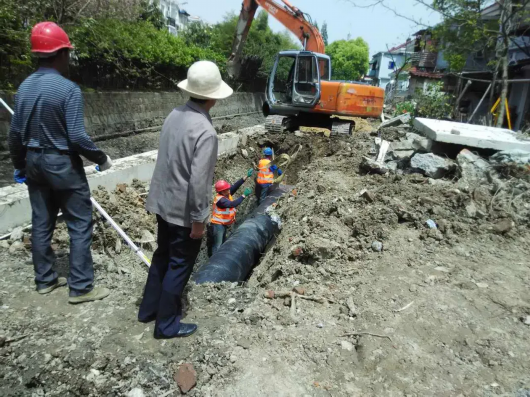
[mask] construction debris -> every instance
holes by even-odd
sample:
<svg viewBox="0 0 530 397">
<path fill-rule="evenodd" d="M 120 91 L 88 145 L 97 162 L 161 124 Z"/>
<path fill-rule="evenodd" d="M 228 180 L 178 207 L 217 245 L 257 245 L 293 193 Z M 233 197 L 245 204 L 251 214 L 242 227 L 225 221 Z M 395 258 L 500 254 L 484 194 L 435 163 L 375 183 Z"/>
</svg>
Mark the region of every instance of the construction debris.
<svg viewBox="0 0 530 397">
<path fill-rule="evenodd" d="M 497 165 L 506 164 L 514 164 L 523 166 L 530 165 L 530 150 L 511 150 L 509 151 L 501 151 L 491 156 L 489 160 L 493 163 Z"/>
<path fill-rule="evenodd" d="M 412 157 L 410 161 L 410 165 L 411 171 L 421 173 L 431 178 L 438 179 L 443 177 L 454 169 L 454 163 L 450 160 L 436 155 L 432 153 L 417 153 Z"/>
<path fill-rule="evenodd" d="M 461 176 L 459 183 L 459 186 L 464 186 L 468 191 L 471 187 L 480 185 L 487 181 L 489 172 L 491 171 L 491 165 L 485 160 L 467 149 L 463 149 L 457 156 L 456 161 L 458 165 Z"/>
<path fill-rule="evenodd" d="M 447 121 L 422 118 L 416 118 L 413 123 L 414 127 L 424 135 L 436 142 L 449 143 L 466 147 L 485 149 L 491 149 L 500 151 L 523 150 L 530 152 L 530 139 L 507 129 Z"/>
<path fill-rule="evenodd" d="M 329 139 L 315 133 L 300 137 L 290 134 L 260 137 L 280 155 L 303 146 L 289 166 L 285 182 L 293 186 L 273 210 L 283 219 L 282 227 L 244 283 L 190 285 L 186 298 L 185 322 L 198 322 L 200 331 L 188 339 L 153 341 L 152 326 L 136 322 L 138 298 L 142 296 L 147 270 L 129 250 L 120 247 L 105 221 L 96 217 L 93 254 L 97 283 L 111 288 L 109 300 L 85 306 L 81 312 L 66 303 L 66 289 L 41 297 L 34 292 L 28 248 L 13 255 L 1 247 L 0 335 L 29 335 L 1 348 L 1 395 L 127 395 L 131 392 L 168 397 L 180 393 L 177 374 L 183 362 L 192 365 L 189 396 L 241 395 L 311 395 L 323 392 L 334 395 L 391 394 L 424 395 L 426 390 L 472 395 L 489 385 L 494 371 L 498 394 L 514 395 L 524 390 L 520 382 L 530 371 L 525 297 L 530 229 L 530 181 L 510 167 L 474 153 L 462 153 L 452 172 L 437 180 L 412 173 L 409 159 L 395 160 L 390 148 L 378 166 L 389 170 L 384 174 L 358 172 L 364 156 L 376 161 L 371 133 L 358 132 L 354 137 L 340 136 Z M 137 242 L 156 239 L 156 219 L 145 212 L 145 184 L 132 184 L 123 191 L 97 191 L 98 199 Z M 234 181 L 246 174 L 261 147 L 253 137 L 247 137 L 248 160 L 239 152 L 229 159 L 219 159 L 215 177 Z M 63 224 L 54 235 L 58 271 L 66 271 L 70 238 Z M 408 126 L 400 125 L 379 131 L 388 143 L 419 140 Z M 252 195 L 238 214 L 239 223 L 254 209 L 256 199 Z M 455 384 L 454 372 L 448 371 L 447 363 L 457 363 L 461 379 Z M 443 159 L 457 157 L 458 151 L 433 153 Z M 465 324 L 465 343 L 454 325 Z M 481 183 L 460 185 L 462 179 L 475 180 L 477 174 Z M 196 267 L 208 259 L 203 248 Z M 425 150 L 414 146 L 413 158 Z M 491 164 L 485 174 L 479 165 Z M 151 258 L 151 243 L 145 244 Z M 15 242 L 4 240 L 9 247 Z"/>
<path fill-rule="evenodd" d="M 381 123 L 378 129 L 382 129 L 388 127 L 409 123 L 411 119 L 411 115 L 409 113 L 405 113 L 399 116 L 395 117 L 394 117 Z"/>
</svg>

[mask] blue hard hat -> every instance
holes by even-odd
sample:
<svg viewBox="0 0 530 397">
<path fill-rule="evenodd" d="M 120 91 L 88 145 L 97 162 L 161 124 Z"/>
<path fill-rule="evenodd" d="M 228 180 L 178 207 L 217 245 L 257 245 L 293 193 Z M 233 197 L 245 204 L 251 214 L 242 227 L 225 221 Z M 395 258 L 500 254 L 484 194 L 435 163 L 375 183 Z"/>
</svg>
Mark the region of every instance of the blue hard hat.
<svg viewBox="0 0 530 397">
<path fill-rule="evenodd" d="M 272 156 L 273 154 L 273 152 L 271 148 L 267 147 L 263 150 L 263 154 L 266 156 Z"/>
</svg>

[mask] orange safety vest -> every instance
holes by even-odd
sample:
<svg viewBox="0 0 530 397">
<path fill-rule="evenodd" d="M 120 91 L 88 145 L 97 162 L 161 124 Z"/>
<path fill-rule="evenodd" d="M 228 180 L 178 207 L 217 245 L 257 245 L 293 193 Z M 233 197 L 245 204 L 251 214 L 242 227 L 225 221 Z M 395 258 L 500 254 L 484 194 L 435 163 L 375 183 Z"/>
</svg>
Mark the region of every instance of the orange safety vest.
<svg viewBox="0 0 530 397">
<path fill-rule="evenodd" d="M 262 159 L 259 161 L 258 168 L 259 170 L 257 174 L 257 183 L 260 184 L 272 184 L 273 182 L 274 176 L 273 172 L 270 171 L 270 165 L 271 161 L 267 159 Z"/>
<path fill-rule="evenodd" d="M 219 224 L 226 226 L 233 224 L 235 221 L 236 212 L 236 208 L 220 208 L 216 205 L 218 201 L 225 196 L 218 194 L 214 200 L 212 214 L 211 223 Z M 231 201 L 233 200 L 231 195 L 227 198 Z"/>
</svg>

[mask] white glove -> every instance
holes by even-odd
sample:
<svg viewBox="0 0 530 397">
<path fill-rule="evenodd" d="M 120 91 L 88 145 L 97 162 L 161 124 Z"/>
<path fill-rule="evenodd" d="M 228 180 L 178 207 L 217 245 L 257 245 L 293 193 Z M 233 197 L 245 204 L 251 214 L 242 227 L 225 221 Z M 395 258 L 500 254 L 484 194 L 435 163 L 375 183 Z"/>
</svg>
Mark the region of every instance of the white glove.
<svg viewBox="0 0 530 397">
<path fill-rule="evenodd" d="M 101 165 L 99 165 L 99 171 L 105 171 L 111 168 L 112 166 L 112 162 L 111 158 L 107 155 L 107 159 L 105 163 Z"/>
</svg>

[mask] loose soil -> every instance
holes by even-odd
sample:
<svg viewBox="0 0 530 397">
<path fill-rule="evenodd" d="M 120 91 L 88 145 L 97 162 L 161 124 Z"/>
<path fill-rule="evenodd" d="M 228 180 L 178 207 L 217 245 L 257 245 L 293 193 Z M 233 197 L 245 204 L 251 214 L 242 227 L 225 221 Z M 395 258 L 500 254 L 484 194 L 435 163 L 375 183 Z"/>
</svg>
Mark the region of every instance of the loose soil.
<svg viewBox="0 0 530 397">
<path fill-rule="evenodd" d="M 530 236 L 530 207 L 524 195 L 527 184 L 521 180 L 517 197 L 488 185 L 466 192 L 456 180 L 430 180 L 420 175 L 365 175 L 358 170 L 362 158 L 372 149 L 373 139 L 368 132 L 357 132 L 353 137 L 327 138 L 317 134 L 260 136 L 247 143 L 248 159 L 239 155 L 219 161 L 215 176 L 234 182 L 259 160 L 259 148 L 271 144 L 277 153 L 291 153 L 301 144 L 303 149 L 287 170 L 286 182 L 296 189 L 278 202 L 277 211 L 282 219 L 283 229 L 244 284 L 189 285 L 186 321 L 199 324 L 199 332 L 187 339 L 160 341 L 152 339 L 153 325 L 136 322 L 137 305 L 147 273 L 146 267 L 124 246 L 119 247 L 112 231 L 103 222 L 96 222 L 94 252 L 96 284 L 108 286 L 112 292 L 106 300 L 77 306 L 68 305 L 66 288 L 41 297 L 33 289 L 33 272 L 27 247 L 9 252 L 6 243 L 0 253 L 0 334 L 7 339 L 0 348 L 0 394 L 4 396 L 34 395 L 59 396 L 171 396 L 180 394 L 174 376 L 181 363 L 191 363 L 197 372 L 197 385 L 187 395 L 199 396 L 530 396 L 530 320 L 530 264 L 527 247 Z M 94 193 L 150 256 L 156 234 L 154 219 L 143 211 L 146 187 L 138 183 L 109 192 Z M 67 273 L 68 241 L 62 225 L 53 239 L 57 249 L 59 274 Z M 251 197 L 237 216 L 242 220 L 255 203 Z M 470 215 L 467 208 L 472 199 L 481 216 Z M 286 297 L 293 289 L 309 299 Z M 425 223 L 430 218 L 439 225 L 430 230 Z M 197 267 L 205 260 L 203 253 Z"/>
</svg>

